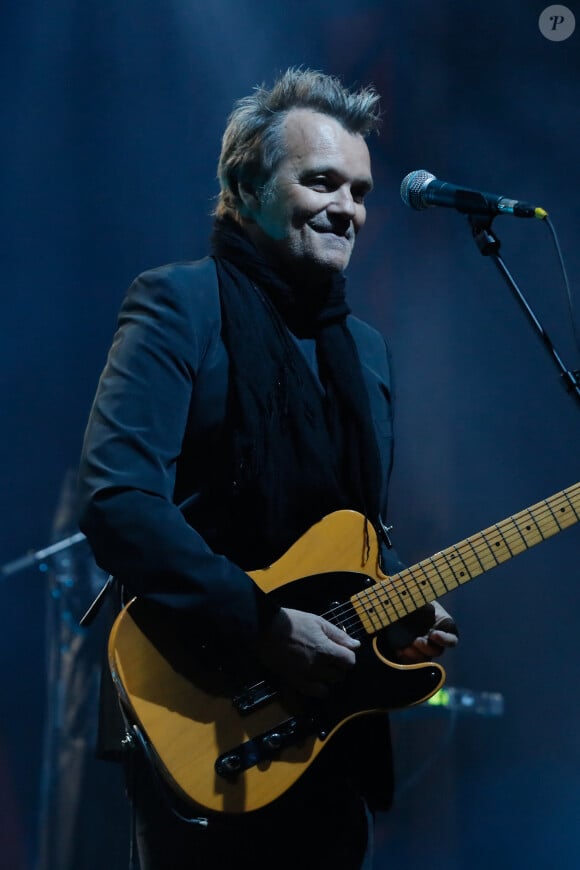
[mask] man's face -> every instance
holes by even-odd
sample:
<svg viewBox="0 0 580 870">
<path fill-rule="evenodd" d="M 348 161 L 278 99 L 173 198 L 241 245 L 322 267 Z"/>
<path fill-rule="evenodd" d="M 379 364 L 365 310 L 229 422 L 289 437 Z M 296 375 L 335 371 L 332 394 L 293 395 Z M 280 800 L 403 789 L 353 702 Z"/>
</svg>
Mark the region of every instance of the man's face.
<svg viewBox="0 0 580 870">
<path fill-rule="evenodd" d="M 349 263 L 356 235 L 366 220 L 365 197 L 372 187 L 372 181 L 369 152 L 362 135 L 350 133 L 337 121 L 328 116 L 305 109 L 295 109 L 290 112 L 284 122 L 282 133 L 286 147 L 286 154 L 273 176 L 248 210 L 251 221 L 247 229 L 256 244 L 271 253 L 297 276 L 311 277 L 344 270 Z"/>
</svg>

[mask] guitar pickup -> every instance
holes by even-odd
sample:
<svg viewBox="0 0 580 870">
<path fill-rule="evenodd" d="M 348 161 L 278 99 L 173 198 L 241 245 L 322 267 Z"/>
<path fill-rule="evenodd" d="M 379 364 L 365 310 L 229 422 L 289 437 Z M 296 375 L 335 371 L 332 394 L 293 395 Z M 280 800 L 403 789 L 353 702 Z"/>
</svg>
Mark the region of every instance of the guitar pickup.
<svg viewBox="0 0 580 870">
<path fill-rule="evenodd" d="M 245 689 L 237 695 L 232 698 L 232 702 L 237 711 L 243 715 L 247 715 L 267 703 L 276 695 L 276 690 L 263 681 Z"/>
<path fill-rule="evenodd" d="M 262 762 L 271 760 L 277 757 L 282 750 L 297 743 L 317 730 L 317 726 L 313 717 L 294 717 L 222 754 L 217 759 L 215 763 L 215 769 L 218 775 L 230 779 L 240 773 Z"/>
</svg>

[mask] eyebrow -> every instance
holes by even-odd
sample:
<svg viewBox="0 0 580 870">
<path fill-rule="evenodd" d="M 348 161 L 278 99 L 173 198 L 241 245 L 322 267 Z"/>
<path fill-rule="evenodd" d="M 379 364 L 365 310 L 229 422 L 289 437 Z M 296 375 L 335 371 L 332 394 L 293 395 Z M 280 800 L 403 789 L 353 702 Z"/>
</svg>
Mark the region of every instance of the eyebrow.
<svg viewBox="0 0 580 870">
<path fill-rule="evenodd" d="M 344 177 L 342 173 L 337 168 L 332 165 L 319 165 L 321 166 L 305 168 L 301 173 L 301 178 L 305 178 L 320 175 L 326 175 Z M 370 192 L 374 186 L 372 176 L 355 177 L 352 181 L 353 186 L 363 187 Z"/>
</svg>

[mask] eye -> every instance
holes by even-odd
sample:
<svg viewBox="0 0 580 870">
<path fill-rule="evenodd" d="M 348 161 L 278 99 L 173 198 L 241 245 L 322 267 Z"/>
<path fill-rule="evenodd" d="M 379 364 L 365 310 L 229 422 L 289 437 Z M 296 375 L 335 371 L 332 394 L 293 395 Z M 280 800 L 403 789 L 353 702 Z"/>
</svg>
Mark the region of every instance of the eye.
<svg viewBox="0 0 580 870">
<path fill-rule="evenodd" d="M 370 192 L 371 189 L 366 185 L 361 186 L 355 186 L 351 188 L 352 197 L 355 202 L 359 204 L 363 204 L 366 197 Z"/>
<path fill-rule="evenodd" d="M 315 175 L 306 180 L 306 185 L 312 189 L 321 192 L 331 191 L 336 186 L 327 175 Z"/>
</svg>

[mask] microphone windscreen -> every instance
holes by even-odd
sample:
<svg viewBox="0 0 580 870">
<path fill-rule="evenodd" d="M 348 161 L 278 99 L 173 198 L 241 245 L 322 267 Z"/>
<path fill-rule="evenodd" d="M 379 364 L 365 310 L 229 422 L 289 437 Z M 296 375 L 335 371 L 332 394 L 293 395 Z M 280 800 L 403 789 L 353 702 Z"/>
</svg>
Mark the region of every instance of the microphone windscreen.
<svg viewBox="0 0 580 870">
<path fill-rule="evenodd" d="M 429 183 L 436 178 L 433 174 L 425 170 L 421 169 L 410 172 L 402 181 L 400 191 L 403 202 L 408 206 L 416 210 L 421 210 L 427 208 L 428 204 L 424 201 L 424 192 Z"/>
</svg>

